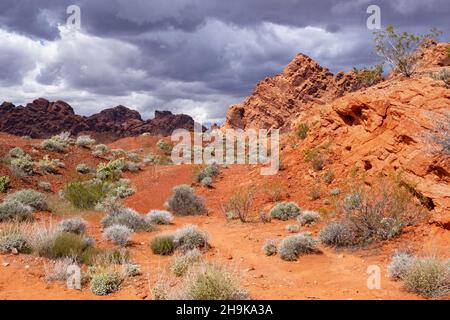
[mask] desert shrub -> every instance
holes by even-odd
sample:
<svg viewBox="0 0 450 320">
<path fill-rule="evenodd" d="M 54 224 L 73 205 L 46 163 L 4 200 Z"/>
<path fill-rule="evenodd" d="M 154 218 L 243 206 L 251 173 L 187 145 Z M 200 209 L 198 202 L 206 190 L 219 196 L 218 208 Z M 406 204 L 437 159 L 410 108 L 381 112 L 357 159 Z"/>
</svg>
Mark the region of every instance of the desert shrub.
<svg viewBox="0 0 450 320">
<path fill-rule="evenodd" d="M 30 155 L 26 154 L 25 156 L 11 159 L 10 164 L 12 171 L 22 172 L 21 173 L 26 176 L 33 175 L 35 172 L 35 165 Z"/>
<path fill-rule="evenodd" d="M 372 86 L 382 81 L 383 79 L 383 65 L 381 64 L 377 64 L 371 67 L 359 69 L 355 68 L 353 68 L 353 72 L 355 75 L 357 82 L 357 88 L 367 87 Z"/>
<path fill-rule="evenodd" d="M 135 264 L 131 263 L 127 263 L 123 265 L 123 275 L 126 277 L 134 277 L 140 275 L 141 275 L 141 270 L 140 265 Z"/>
<path fill-rule="evenodd" d="M 172 195 L 167 201 L 167 206 L 169 210 L 178 215 L 192 215 L 203 214 L 207 212 L 204 204 L 204 200 L 198 196 L 194 194 L 193 189 L 187 185 L 180 185 L 172 188 Z"/>
<path fill-rule="evenodd" d="M 173 217 L 171 213 L 167 211 L 161 210 L 151 210 L 145 217 L 149 223 L 156 225 L 167 225 L 172 223 L 173 221 Z"/>
<path fill-rule="evenodd" d="M 128 197 L 132 195 L 137 191 L 129 186 L 129 181 L 125 179 L 120 179 L 118 182 L 111 186 L 111 190 L 109 192 L 110 196 L 117 197 L 121 199 Z"/>
<path fill-rule="evenodd" d="M 320 171 L 323 170 L 324 166 L 324 161 L 322 157 L 317 157 L 311 160 L 311 164 L 312 168 L 316 171 Z"/>
<path fill-rule="evenodd" d="M 93 145 L 97 142 L 88 135 L 82 135 L 77 137 L 75 144 L 80 147 L 88 148 Z"/>
<path fill-rule="evenodd" d="M 23 204 L 15 200 L 8 200 L 0 203 L 0 221 L 11 221 L 9 220 L 20 222 L 20 221 L 29 220 L 32 218 L 33 209 L 29 206 Z"/>
<path fill-rule="evenodd" d="M 92 173 L 92 169 L 87 165 L 83 163 L 79 164 L 78 164 L 76 168 L 76 171 L 82 174 Z"/>
<path fill-rule="evenodd" d="M 301 233 L 301 234 L 290 236 L 285 238 L 281 241 L 280 246 L 278 252 L 281 258 L 282 259 L 288 261 L 293 261 L 297 260 L 299 256 L 306 254 L 313 253 L 318 253 L 319 251 L 317 247 L 317 241 L 313 239 L 309 233 Z"/>
<path fill-rule="evenodd" d="M 38 255 L 52 259 L 57 259 L 67 257 L 71 257 L 77 259 L 82 256 L 83 252 L 92 245 L 91 240 L 85 236 L 72 233 L 56 233 L 53 237 L 49 237 L 46 242 L 39 248 Z"/>
<path fill-rule="evenodd" d="M 8 153 L 9 157 L 14 158 L 20 158 L 25 156 L 26 154 L 22 148 L 18 147 L 13 147 L 15 148 L 10 149 Z"/>
<path fill-rule="evenodd" d="M 143 160 L 144 163 L 146 164 L 165 165 L 169 165 L 173 164 L 171 158 L 167 156 L 163 156 L 150 154 L 146 156 L 145 156 Z"/>
<path fill-rule="evenodd" d="M 10 180 L 8 176 L 0 176 L 0 192 L 5 192 L 9 189 L 10 185 Z"/>
<path fill-rule="evenodd" d="M 126 155 L 128 160 L 129 160 L 133 162 L 140 162 L 141 160 L 140 156 L 135 152 L 128 152 Z"/>
<path fill-rule="evenodd" d="M 400 72 L 404 76 L 409 77 L 414 74 L 419 56 L 416 51 L 423 44 L 439 35 L 436 29 L 432 29 L 430 34 L 420 36 L 405 32 L 397 33 L 393 26 L 389 25 L 386 29 L 375 32 L 375 52 L 396 71 Z"/>
<path fill-rule="evenodd" d="M 103 199 L 105 195 L 104 188 L 104 183 L 100 182 L 89 183 L 80 181 L 73 181 L 66 185 L 63 191 L 64 198 L 71 203 L 74 207 L 87 210 L 92 209 Z"/>
<path fill-rule="evenodd" d="M 36 163 L 36 167 L 39 172 L 44 175 L 47 174 L 57 174 L 59 170 L 59 168 L 64 167 L 64 164 L 58 159 L 52 159 L 47 155 L 46 154 L 43 158 Z"/>
<path fill-rule="evenodd" d="M 54 265 L 50 268 L 49 269 L 46 265 L 44 270 L 45 276 L 45 280 L 50 282 L 55 281 L 65 281 L 68 279 L 69 273 L 68 275 L 68 270 L 69 266 L 75 265 L 78 263 L 73 259 L 69 257 L 65 258 L 57 259 Z"/>
<path fill-rule="evenodd" d="M 311 200 L 315 200 L 320 199 L 321 195 L 320 189 L 316 186 L 313 186 L 309 191 L 309 198 L 310 196 Z"/>
<path fill-rule="evenodd" d="M 201 183 L 202 186 L 209 188 L 211 188 L 213 184 L 213 179 L 210 177 L 206 177 L 202 179 L 200 183 Z"/>
<path fill-rule="evenodd" d="M 291 233 L 295 233 L 299 232 L 300 228 L 298 225 L 294 224 L 289 224 L 285 226 L 286 231 L 287 231 Z"/>
<path fill-rule="evenodd" d="M 116 224 L 109 227 L 108 227 L 104 230 L 103 235 L 105 239 L 110 241 L 121 246 L 125 246 L 130 243 L 131 239 L 132 230 L 126 226 L 117 224 Z"/>
<path fill-rule="evenodd" d="M 201 249 L 209 247 L 208 240 L 208 234 L 204 231 L 200 230 L 197 226 L 193 225 L 187 225 L 175 231 L 173 242 L 176 248 L 184 252 L 195 249 Z"/>
<path fill-rule="evenodd" d="M 301 123 L 297 128 L 296 133 L 297 137 L 303 140 L 304 139 L 306 138 L 309 130 L 309 128 L 308 124 L 304 123 Z"/>
<path fill-rule="evenodd" d="M 267 239 L 265 243 L 262 248 L 263 251 L 266 256 L 276 255 L 278 251 L 278 244 L 277 240 L 273 239 Z"/>
<path fill-rule="evenodd" d="M 297 216 L 301 213 L 301 210 L 296 203 L 292 202 L 281 202 L 277 204 L 271 209 L 270 213 L 271 217 L 281 220 L 285 221 L 291 218 L 295 218 Z"/>
<path fill-rule="evenodd" d="M 125 161 L 122 169 L 123 171 L 136 172 L 140 170 L 141 170 L 141 168 L 139 164 L 134 162 L 129 161 Z"/>
<path fill-rule="evenodd" d="M 97 167 L 96 171 L 97 175 L 97 177 L 103 180 L 110 180 L 114 181 L 119 180 L 121 176 L 122 170 L 125 164 L 125 162 L 123 158 L 119 158 L 119 159 L 112 160 L 107 163 L 100 163 Z"/>
<path fill-rule="evenodd" d="M 254 190 L 251 188 L 240 188 L 234 192 L 230 199 L 225 203 L 221 205 L 221 208 L 226 217 L 233 219 L 234 218 L 239 218 L 241 222 L 247 222 L 251 207 L 253 202 L 254 194 Z"/>
<path fill-rule="evenodd" d="M 9 253 L 15 250 L 20 253 L 30 253 L 31 250 L 28 239 L 24 233 L 20 229 L 12 227 L 8 229 L 0 231 L 0 253 Z"/>
<path fill-rule="evenodd" d="M 123 265 L 129 262 L 129 251 L 122 247 L 118 247 L 109 249 L 104 249 L 93 247 L 89 247 L 85 250 L 84 250 L 80 258 L 78 259 L 81 263 L 92 266 L 95 265 L 107 266 L 116 265 Z"/>
<path fill-rule="evenodd" d="M 416 258 L 412 256 L 409 254 L 402 252 L 396 252 L 394 256 L 392 258 L 387 270 L 388 272 L 389 277 L 395 280 L 403 279 L 412 265 L 416 259 Z"/>
<path fill-rule="evenodd" d="M 207 166 L 202 170 L 201 170 L 195 174 L 195 178 L 196 182 L 201 182 L 206 178 L 211 178 L 212 181 L 212 179 L 220 174 L 220 169 L 218 165 L 214 163 Z"/>
<path fill-rule="evenodd" d="M 434 123 L 434 129 L 429 135 L 428 140 L 430 141 L 431 151 L 435 154 L 439 155 L 450 156 L 450 111 L 441 119 L 437 119 L 433 118 L 432 120 Z"/>
<path fill-rule="evenodd" d="M 103 272 L 93 275 L 91 280 L 90 287 L 91 291 L 96 295 L 103 296 L 118 291 L 123 280 L 119 272 Z"/>
<path fill-rule="evenodd" d="M 153 225 L 146 220 L 144 216 L 142 216 L 133 209 L 129 208 L 121 207 L 123 208 L 115 208 L 118 210 L 114 210 L 109 212 L 108 211 L 106 216 L 102 218 L 101 223 L 104 228 L 117 224 L 123 225 L 129 228 L 134 231 L 151 231 L 154 229 Z"/>
<path fill-rule="evenodd" d="M 168 143 L 162 139 L 157 142 L 157 147 L 166 154 L 170 154 L 173 148 L 173 145 L 170 143 Z"/>
<path fill-rule="evenodd" d="M 47 139 L 42 141 L 41 144 L 41 148 L 52 152 L 56 152 L 63 153 L 66 149 L 66 147 L 67 145 L 60 141 L 56 140 L 52 138 L 53 139 Z"/>
<path fill-rule="evenodd" d="M 16 201 L 21 203 L 34 209 L 43 211 L 48 210 L 48 205 L 45 196 L 41 193 L 31 189 L 24 189 L 11 194 L 4 200 L 9 201 Z"/>
<path fill-rule="evenodd" d="M 101 152 L 103 154 L 107 152 L 108 151 L 108 147 L 104 144 L 98 144 L 96 145 L 92 148 L 93 152 L 96 151 Z"/>
<path fill-rule="evenodd" d="M 79 234 L 79 235 L 84 234 L 86 230 L 88 225 L 87 221 L 81 218 L 73 218 L 69 219 L 65 219 L 59 222 L 58 229 L 62 232 L 66 232 L 70 233 Z"/>
<path fill-rule="evenodd" d="M 323 177 L 323 181 L 324 179 L 325 183 L 330 184 L 332 183 L 334 179 L 334 175 L 333 171 L 329 170 L 327 170 L 324 175 Z"/>
<path fill-rule="evenodd" d="M 346 195 L 343 201 L 342 208 L 347 212 L 349 212 L 358 208 L 361 206 L 363 200 L 363 196 L 361 192 L 362 191 L 356 191 Z"/>
<path fill-rule="evenodd" d="M 341 192 L 342 191 L 338 188 L 335 188 L 330 190 L 330 195 L 333 196 L 338 196 Z"/>
<path fill-rule="evenodd" d="M 320 214 L 314 211 L 313 211 L 305 210 L 307 211 L 303 211 L 302 214 L 297 217 L 297 220 L 300 225 L 307 225 L 315 222 L 320 219 Z"/>
<path fill-rule="evenodd" d="M 354 236 L 353 232 L 350 227 L 346 224 L 341 222 L 340 223 L 336 222 L 331 222 L 331 223 L 322 228 L 319 233 L 319 238 L 320 242 L 326 245 L 338 247 L 342 247 L 347 246 L 352 244 L 354 240 Z"/>
<path fill-rule="evenodd" d="M 421 295 L 427 298 L 436 298 L 445 295 L 450 292 L 450 271 L 448 267 L 445 263 L 434 258 L 426 258 L 424 259 L 418 259 L 414 261 L 404 276 L 404 285 L 407 290 Z"/>
<path fill-rule="evenodd" d="M 50 192 L 52 191 L 51 186 L 52 185 L 48 182 L 44 181 L 39 181 L 37 187 L 38 185 L 38 189 L 46 192 Z"/>
<path fill-rule="evenodd" d="M 189 269 L 191 267 L 195 264 L 201 261 L 202 261 L 202 256 L 201 252 L 197 249 L 193 249 L 188 251 L 181 255 L 175 256 L 172 260 L 170 264 L 170 269 L 175 276 L 180 277 L 184 275 Z"/>
<path fill-rule="evenodd" d="M 443 69 L 438 72 L 434 73 L 431 73 L 431 78 L 438 81 L 443 81 L 448 88 L 450 85 L 450 70 L 446 69 Z"/>
<path fill-rule="evenodd" d="M 150 242 L 150 249 L 151 247 L 153 253 L 155 254 L 162 255 L 170 255 L 174 252 L 175 248 L 174 239 L 174 235 L 172 234 L 162 234 L 153 238 Z"/>
<path fill-rule="evenodd" d="M 224 267 L 217 264 L 204 264 L 188 271 L 186 286 L 185 298 L 193 300 L 249 300 L 249 293 L 239 285 L 239 278 L 236 273 L 229 271 Z"/>
</svg>

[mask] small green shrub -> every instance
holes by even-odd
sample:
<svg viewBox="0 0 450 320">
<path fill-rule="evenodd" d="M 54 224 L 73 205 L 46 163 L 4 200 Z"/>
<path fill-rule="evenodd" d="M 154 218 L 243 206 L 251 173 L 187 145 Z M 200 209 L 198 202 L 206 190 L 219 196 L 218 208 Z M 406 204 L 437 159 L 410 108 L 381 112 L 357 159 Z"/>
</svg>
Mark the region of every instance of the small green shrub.
<svg viewBox="0 0 450 320">
<path fill-rule="evenodd" d="M 27 206 L 29 206 L 36 210 L 40 211 L 44 211 L 48 210 L 48 205 L 45 196 L 41 193 L 31 189 L 24 189 L 11 194 L 4 200 L 9 201 L 16 201 L 21 203 Z"/>
<path fill-rule="evenodd" d="M 80 147 L 88 148 L 93 145 L 97 142 L 88 135 L 82 135 L 77 137 L 75 144 Z"/>
<path fill-rule="evenodd" d="M 324 183 L 330 184 L 332 183 L 334 179 L 334 175 L 333 171 L 331 171 L 330 169 L 326 171 L 323 177 L 323 180 L 326 182 Z"/>
<path fill-rule="evenodd" d="M 265 255 L 268 256 L 276 255 L 278 251 L 278 244 L 277 240 L 273 239 L 268 239 L 263 246 L 262 249 Z"/>
<path fill-rule="evenodd" d="M 18 158 L 14 158 L 10 161 L 10 165 L 13 172 L 20 172 L 25 176 L 29 176 L 34 174 L 35 172 L 35 165 L 30 155 L 26 154 L 25 156 Z"/>
<path fill-rule="evenodd" d="M 100 163 L 97 167 L 96 171 L 97 175 L 98 178 L 104 180 L 117 181 L 121 176 L 123 168 L 124 168 L 125 162 L 123 158 L 119 158 L 119 159 L 112 160 L 107 163 Z"/>
<path fill-rule="evenodd" d="M 85 233 L 88 225 L 87 221 L 81 218 L 72 218 L 70 219 L 65 219 L 59 222 L 59 228 L 58 228 L 61 232 L 65 232 L 77 234 L 81 235 Z"/>
<path fill-rule="evenodd" d="M 12 158 L 21 158 L 25 156 L 26 154 L 22 148 L 18 147 L 15 147 L 9 150 L 8 155 Z"/>
<path fill-rule="evenodd" d="M 294 224 L 289 224 L 288 226 L 287 224 L 285 228 L 287 232 L 291 233 L 295 233 L 299 232 L 300 228 L 298 225 Z"/>
<path fill-rule="evenodd" d="M 181 255 L 175 256 L 172 260 L 170 264 L 170 269 L 175 276 L 180 277 L 182 276 L 195 264 L 202 261 L 202 256 L 201 252 L 197 249 L 193 249 Z"/>
<path fill-rule="evenodd" d="M 19 222 L 31 219 L 33 210 L 32 208 L 21 203 L 15 200 L 8 200 L 0 203 L 0 221 L 14 221 Z"/>
<path fill-rule="evenodd" d="M 51 187 L 52 187 L 50 183 L 45 181 L 39 181 L 37 186 L 39 190 L 47 192 L 51 192 L 52 191 Z"/>
<path fill-rule="evenodd" d="M 291 218 L 295 218 L 297 216 L 301 213 L 301 210 L 296 203 L 292 202 L 281 202 L 277 204 L 271 209 L 270 213 L 271 217 L 281 220 L 285 221 Z"/>
<path fill-rule="evenodd" d="M 353 241 L 354 235 L 351 229 L 344 223 L 332 222 L 323 228 L 319 231 L 319 239 L 322 243 L 326 245 L 338 247 L 342 247 L 350 245 Z"/>
<path fill-rule="evenodd" d="M 0 176 L 0 192 L 6 192 L 10 187 L 10 180 L 8 176 Z"/>
<path fill-rule="evenodd" d="M 445 263 L 434 258 L 427 258 L 425 259 L 418 259 L 414 261 L 404 277 L 404 285 L 407 290 L 421 295 L 427 298 L 436 298 L 448 294 L 450 291 L 450 272 L 449 267 Z"/>
<path fill-rule="evenodd" d="M 119 272 L 102 272 L 98 274 L 95 274 L 92 278 L 90 286 L 91 291 L 96 295 L 102 296 L 110 294 L 115 292 L 119 290 L 123 280 Z"/>
<path fill-rule="evenodd" d="M 308 124 L 304 123 L 301 123 L 298 127 L 296 131 L 296 134 L 298 138 L 302 139 L 302 140 L 306 138 L 309 130 L 309 128 Z"/>
<path fill-rule="evenodd" d="M 53 139 L 47 139 L 42 141 L 41 144 L 41 148 L 53 152 L 57 152 L 61 153 L 65 152 L 67 145 L 64 143 L 60 141 L 56 140 L 52 138 Z"/>
<path fill-rule="evenodd" d="M 71 233 L 57 233 L 53 238 L 49 238 L 47 244 L 41 247 L 38 253 L 38 255 L 46 257 L 52 259 L 57 259 L 66 257 L 70 257 L 78 259 L 89 246 L 90 248 L 92 244 L 90 240 L 82 235 Z"/>
<path fill-rule="evenodd" d="M 92 169 L 87 165 L 83 163 L 82 163 L 78 165 L 77 164 L 76 171 L 79 173 L 83 174 L 87 174 L 92 172 Z"/>
<path fill-rule="evenodd" d="M 297 217 L 297 220 L 300 225 L 308 225 L 313 223 L 319 220 L 320 218 L 320 214 L 314 211 L 310 211 L 306 210 L 307 211 L 303 211 L 302 214 Z"/>
<path fill-rule="evenodd" d="M 92 209 L 103 199 L 105 195 L 104 188 L 104 183 L 100 182 L 89 183 L 80 181 L 73 181 L 66 185 L 63 191 L 64 198 L 71 203 L 74 207 L 87 210 Z"/>
<path fill-rule="evenodd" d="M 321 195 L 320 189 L 318 187 L 314 186 L 315 187 L 311 187 L 311 189 L 309 191 L 309 197 L 310 195 L 311 200 L 316 200 L 320 199 Z"/>
<path fill-rule="evenodd" d="M 161 139 L 157 143 L 157 147 L 166 154 L 170 154 L 173 148 L 173 145 L 169 143 L 168 143 Z"/>
<path fill-rule="evenodd" d="M 125 246 L 129 244 L 131 240 L 131 238 L 132 230 L 126 226 L 122 225 L 116 224 L 106 228 L 103 233 L 103 235 L 105 239 L 121 246 Z"/>
<path fill-rule="evenodd" d="M 58 159 L 52 159 L 47 155 L 45 155 L 42 159 L 37 162 L 36 165 L 37 171 L 43 175 L 48 174 L 56 174 L 59 172 L 59 168 L 64 167 L 64 163 L 63 163 Z"/>
<path fill-rule="evenodd" d="M 207 212 L 206 208 L 204 204 L 204 200 L 196 195 L 194 193 L 193 189 L 187 185 L 180 185 L 173 188 L 172 192 L 172 196 L 167 200 L 167 206 L 169 210 L 178 215 L 194 215 L 203 214 Z"/>
<path fill-rule="evenodd" d="M 154 229 L 153 225 L 142 216 L 133 209 L 129 208 L 122 207 L 122 208 L 119 207 L 114 210 L 106 213 L 108 214 L 101 220 L 101 225 L 105 228 L 117 224 L 123 225 L 129 228 L 134 231 L 153 231 Z"/>
<path fill-rule="evenodd" d="M 175 248 L 174 239 L 174 235 L 172 234 L 162 234 L 153 238 L 150 242 L 150 249 L 151 247 L 153 253 L 155 254 L 162 255 L 170 255 L 174 252 Z"/>
<path fill-rule="evenodd" d="M 297 260 L 299 256 L 306 254 L 313 253 L 318 253 L 319 251 L 317 247 L 317 241 L 313 239 L 309 233 L 301 233 L 301 234 L 290 236 L 285 238 L 281 241 L 279 250 L 278 251 L 281 259 L 288 261 L 293 261 Z"/>
<path fill-rule="evenodd" d="M 193 300 L 249 300 L 249 293 L 239 285 L 239 277 L 234 273 L 229 271 L 222 266 L 215 264 L 205 264 L 193 269 L 190 273 L 186 286 L 186 298 Z"/>
<path fill-rule="evenodd" d="M 187 225 L 182 228 L 176 230 L 174 236 L 173 242 L 174 242 L 176 248 L 184 252 L 195 249 L 201 249 L 209 247 L 208 240 L 208 234 L 204 231 L 200 230 L 197 226 L 193 225 Z"/>
<path fill-rule="evenodd" d="M 16 249 L 20 253 L 30 253 L 31 249 L 27 238 L 21 231 L 20 229 L 13 228 L 1 231 L 0 232 L 0 253 L 9 253 Z"/>
<path fill-rule="evenodd" d="M 161 210 L 151 210 L 145 217 L 149 223 L 156 225 L 168 225 L 172 223 L 173 221 L 173 217 L 171 213 L 167 211 Z"/>
</svg>

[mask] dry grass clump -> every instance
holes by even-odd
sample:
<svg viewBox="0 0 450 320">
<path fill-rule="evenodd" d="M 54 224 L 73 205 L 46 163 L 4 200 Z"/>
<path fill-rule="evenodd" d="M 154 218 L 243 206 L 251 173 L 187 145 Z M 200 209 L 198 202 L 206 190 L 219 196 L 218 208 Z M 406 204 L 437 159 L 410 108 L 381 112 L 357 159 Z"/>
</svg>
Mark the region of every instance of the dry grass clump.
<svg viewBox="0 0 450 320">
<path fill-rule="evenodd" d="M 151 247 L 153 253 L 155 254 L 162 255 L 170 255 L 175 251 L 174 236 L 175 235 L 171 234 L 167 233 L 168 234 L 162 234 L 155 237 L 150 241 L 150 249 Z"/>
</svg>

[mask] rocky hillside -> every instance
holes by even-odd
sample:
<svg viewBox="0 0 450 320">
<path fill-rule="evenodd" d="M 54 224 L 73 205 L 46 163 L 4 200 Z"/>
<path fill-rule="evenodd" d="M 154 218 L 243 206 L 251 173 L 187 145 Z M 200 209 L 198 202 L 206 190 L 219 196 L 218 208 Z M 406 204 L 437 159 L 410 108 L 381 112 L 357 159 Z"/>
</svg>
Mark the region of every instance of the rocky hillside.
<svg viewBox="0 0 450 320">
<path fill-rule="evenodd" d="M 251 96 L 242 103 L 231 106 L 228 111 L 225 127 L 234 128 L 281 128 L 286 126 L 291 119 L 303 111 L 315 106 L 323 105 L 346 93 L 360 89 L 362 86 L 353 72 L 348 73 L 340 72 L 334 75 L 326 68 L 321 66 L 309 57 L 303 54 L 298 54 L 280 74 L 274 77 L 269 77 L 258 83 Z"/>
<path fill-rule="evenodd" d="M 109 141 L 122 137 L 133 136 L 148 132 L 152 135 L 170 135 L 173 130 L 180 128 L 192 130 L 195 122 L 190 116 L 182 114 L 175 115 L 168 111 L 155 111 L 155 118 L 143 121 L 139 112 L 123 106 L 119 106 L 101 111 L 101 112 L 88 117 L 77 115 L 69 104 L 63 101 L 50 102 L 42 97 L 24 106 L 15 106 L 11 103 L 5 102 L 0 105 L 0 131 L 22 136 L 29 136 L 33 138 L 44 138 L 65 131 L 70 131 L 74 136 L 83 133 L 90 134 L 100 140 Z"/>
</svg>

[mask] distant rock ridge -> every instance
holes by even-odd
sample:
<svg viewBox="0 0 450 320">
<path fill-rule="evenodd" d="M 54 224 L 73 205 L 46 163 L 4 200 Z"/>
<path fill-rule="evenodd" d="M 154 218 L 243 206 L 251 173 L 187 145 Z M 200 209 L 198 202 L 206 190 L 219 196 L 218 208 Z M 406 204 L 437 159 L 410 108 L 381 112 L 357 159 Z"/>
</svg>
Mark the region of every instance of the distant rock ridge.
<svg viewBox="0 0 450 320">
<path fill-rule="evenodd" d="M 139 112 L 120 105 L 116 107 L 105 109 L 100 112 L 87 117 L 75 114 L 73 108 L 67 103 L 60 100 L 51 102 L 44 98 L 39 98 L 24 106 L 16 106 L 9 102 L 3 102 L 0 106 L 0 131 L 21 136 L 29 136 L 33 138 L 45 138 L 63 131 L 69 131 L 72 135 L 89 134 L 103 141 L 111 141 L 123 137 L 140 135 L 147 132 L 153 135 L 169 136 L 176 129 L 194 130 L 194 120 L 190 116 L 183 114 L 173 114 L 169 111 L 155 111 L 154 119 L 143 120 Z"/>
</svg>

